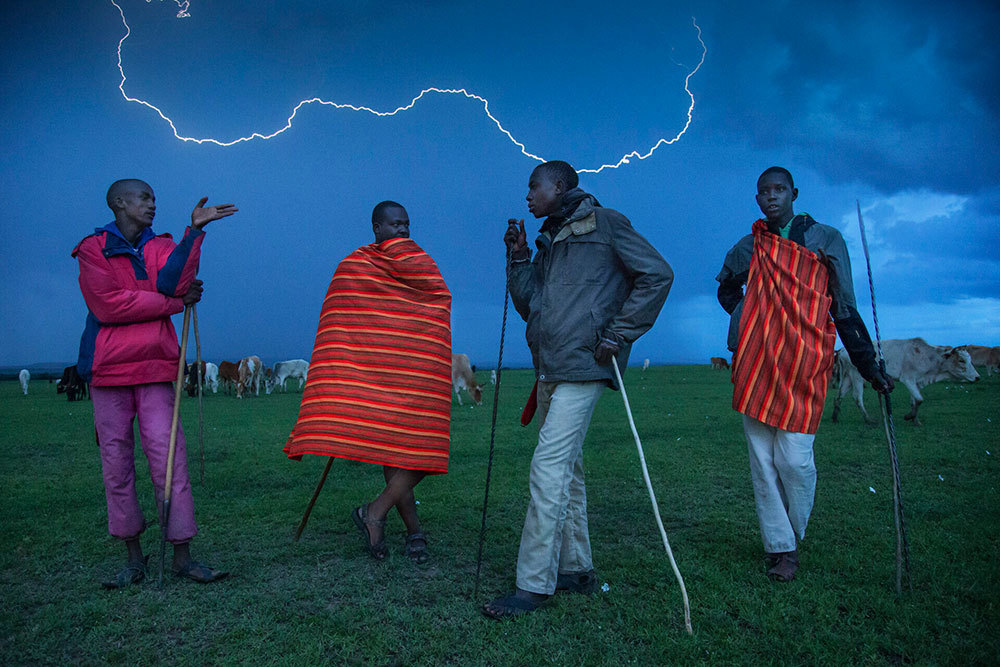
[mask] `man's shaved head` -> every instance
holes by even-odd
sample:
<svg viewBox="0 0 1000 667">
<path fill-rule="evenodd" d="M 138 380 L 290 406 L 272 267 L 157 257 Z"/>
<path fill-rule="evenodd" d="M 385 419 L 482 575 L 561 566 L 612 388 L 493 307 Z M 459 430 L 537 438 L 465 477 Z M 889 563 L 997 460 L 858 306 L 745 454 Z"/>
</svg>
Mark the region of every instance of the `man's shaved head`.
<svg viewBox="0 0 1000 667">
<path fill-rule="evenodd" d="M 138 179 L 122 179 L 112 183 L 107 192 L 106 199 L 107 205 L 112 211 L 116 210 L 114 204 L 116 198 L 120 197 L 124 197 L 125 193 L 145 188 L 151 191 L 151 187 L 143 181 Z"/>
<path fill-rule="evenodd" d="M 391 200 L 387 200 L 379 203 L 375 206 L 372 212 L 372 223 L 373 225 L 384 220 L 386 216 L 385 215 L 386 209 L 395 208 L 406 209 L 400 204 Z"/>
<path fill-rule="evenodd" d="M 789 188 L 795 188 L 792 174 L 785 168 L 778 166 L 773 166 L 768 168 L 759 176 L 758 181 L 759 182 L 766 176 L 770 174 L 779 174 L 784 175 L 788 182 Z"/>
<path fill-rule="evenodd" d="M 554 160 L 542 164 L 535 168 L 533 172 L 547 177 L 553 181 L 560 180 L 567 191 L 578 186 L 579 180 L 577 172 L 569 163 L 559 160 Z"/>
</svg>

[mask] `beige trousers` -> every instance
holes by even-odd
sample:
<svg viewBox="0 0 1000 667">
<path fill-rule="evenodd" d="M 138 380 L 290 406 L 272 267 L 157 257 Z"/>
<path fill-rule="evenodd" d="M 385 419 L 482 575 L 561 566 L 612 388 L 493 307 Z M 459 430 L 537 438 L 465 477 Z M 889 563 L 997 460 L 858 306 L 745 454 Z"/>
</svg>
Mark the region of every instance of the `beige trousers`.
<svg viewBox="0 0 1000 667">
<path fill-rule="evenodd" d="M 756 507 L 764 548 L 769 554 L 796 550 L 796 536 L 800 540 L 804 538 L 814 500 L 817 475 L 813 453 L 814 434 L 794 433 L 770 426 L 743 414 L 744 430 L 748 446 L 750 467 Z"/>
<path fill-rule="evenodd" d="M 605 387 L 605 382 L 582 382 L 538 383 L 537 397 L 540 426 L 538 442 L 532 460 L 529 478 L 530 500 L 523 529 L 517 565 L 517 587 L 527 591 L 552 595 L 555 591 L 557 574 L 587 571 L 593 568 L 587 521 L 586 496 L 582 458 L 582 447 L 593 411 Z"/>
</svg>

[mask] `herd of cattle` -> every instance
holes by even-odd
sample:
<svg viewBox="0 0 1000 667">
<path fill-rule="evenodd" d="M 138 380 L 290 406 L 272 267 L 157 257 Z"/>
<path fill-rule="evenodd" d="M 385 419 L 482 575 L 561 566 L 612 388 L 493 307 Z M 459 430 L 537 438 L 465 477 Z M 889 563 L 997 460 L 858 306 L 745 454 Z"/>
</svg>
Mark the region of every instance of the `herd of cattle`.
<svg viewBox="0 0 1000 667">
<path fill-rule="evenodd" d="M 924 399 L 919 389 L 935 382 L 946 380 L 974 382 L 980 378 L 975 366 L 984 367 L 987 374 L 1000 373 L 1000 348 L 971 345 L 956 347 L 930 345 L 921 338 L 882 341 L 882 349 L 888 375 L 908 389 L 911 399 L 911 410 L 904 418 L 918 423 L 917 412 Z M 200 375 L 203 389 L 217 393 L 221 389 L 240 398 L 252 392 L 259 397 L 261 384 L 269 396 L 276 388 L 285 391 L 288 379 L 297 379 L 300 391 L 306 382 L 309 364 L 304 358 L 278 362 L 271 368 L 265 367 L 257 356 L 249 356 L 237 362 L 223 361 L 218 364 L 203 361 Z M 832 377 L 833 386 L 838 387 L 835 397 L 832 421 L 838 421 L 842 399 L 849 394 L 853 396 L 867 423 L 873 423 L 862 402 L 864 382 L 844 350 L 837 351 Z M 481 404 L 482 390 L 468 356 L 452 353 L 452 384 L 458 403 L 462 405 L 461 390 L 465 390 L 477 405 Z M 88 387 L 78 373 L 76 365 L 65 368 L 57 387 L 57 393 L 66 394 L 69 401 L 84 400 L 88 395 Z M 190 397 L 198 394 L 198 376 L 196 364 L 189 364 L 186 371 L 185 388 Z M 26 368 L 18 373 L 22 391 L 27 395 L 30 373 Z M 725 358 L 711 357 L 710 362 L 713 369 L 729 368 L 730 364 Z M 491 372 L 491 382 L 496 383 L 496 370 Z M 643 371 L 649 366 L 648 358 L 643 365 Z"/>
</svg>

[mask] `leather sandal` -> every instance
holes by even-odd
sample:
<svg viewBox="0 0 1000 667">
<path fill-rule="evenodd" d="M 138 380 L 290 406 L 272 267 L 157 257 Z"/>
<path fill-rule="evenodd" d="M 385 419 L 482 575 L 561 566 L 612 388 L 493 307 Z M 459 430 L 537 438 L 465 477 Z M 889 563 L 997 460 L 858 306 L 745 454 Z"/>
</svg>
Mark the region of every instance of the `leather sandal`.
<svg viewBox="0 0 1000 667">
<path fill-rule="evenodd" d="M 412 562 L 419 565 L 426 563 L 429 559 L 429 554 L 426 547 L 427 540 L 425 535 L 421 530 L 412 534 L 408 534 L 405 539 L 405 546 L 403 552 Z"/>
<path fill-rule="evenodd" d="M 595 570 L 592 569 L 587 571 L 570 573 L 557 573 L 556 591 L 565 591 L 587 595 L 593 594 L 597 589 L 597 579 Z"/>
<path fill-rule="evenodd" d="M 141 562 L 130 562 L 121 570 L 116 573 L 113 578 L 102 582 L 102 586 L 107 589 L 118 589 L 142 582 L 147 574 L 147 568 L 149 557 L 147 554 Z"/>
<path fill-rule="evenodd" d="M 767 576 L 773 581 L 785 583 L 794 580 L 799 564 L 797 555 L 797 551 L 778 553 L 778 558 L 776 563 L 772 567 L 767 570 Z"/>
<path fill-rule="evenodd" d="M 372 558 L 379 561 L 384 560 L 388 555 L 388 550 L 385 543 L 384 535 L 385 519 L 380 520 L 372 518 L 368 513 L 368 509 L 369 505 L 363 505 L 356 508 L 352 511 L 352 519 L 363 537 L 365 546 Z M 383 537 L 377 544 L 371 545 L 371 535 L 367 526 L 373 526 L 383 528 Z"/>
</svg>

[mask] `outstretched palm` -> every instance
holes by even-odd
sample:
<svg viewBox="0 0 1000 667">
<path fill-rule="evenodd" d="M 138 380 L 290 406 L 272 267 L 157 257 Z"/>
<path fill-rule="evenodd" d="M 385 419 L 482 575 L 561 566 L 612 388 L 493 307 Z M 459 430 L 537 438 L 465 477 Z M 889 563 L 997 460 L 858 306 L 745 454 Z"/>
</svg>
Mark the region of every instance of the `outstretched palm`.
<svg viewBox="0 0 1000 667">
<path fill-rule="evenodd" d="M 233 204 L 224 204 L 207 207 L 203 206 L 207 201 L 208 197 L 203 197 L 198 202 L 192 212 L 191 216 L 192 226 L 196 229 L 201 229 L 210 222 L 233 215 L 239 209 Z"/>
</svg>

